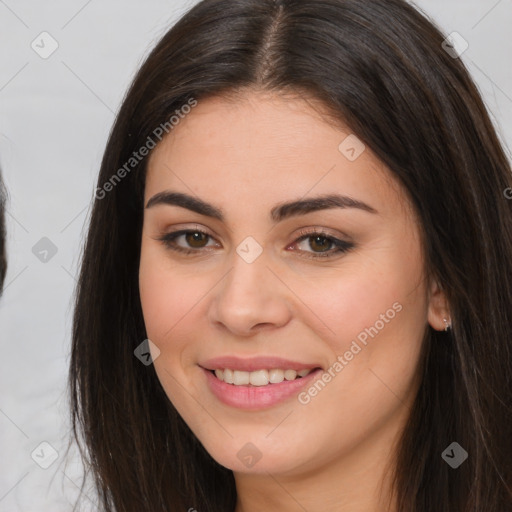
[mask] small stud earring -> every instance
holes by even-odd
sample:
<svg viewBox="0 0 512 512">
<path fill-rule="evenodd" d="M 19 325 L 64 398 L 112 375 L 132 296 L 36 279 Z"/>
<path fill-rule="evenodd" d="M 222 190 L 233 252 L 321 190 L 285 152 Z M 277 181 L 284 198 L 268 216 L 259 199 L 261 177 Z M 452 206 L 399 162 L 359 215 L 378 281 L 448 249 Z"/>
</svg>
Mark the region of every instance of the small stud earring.
<svg viewBox="0 0 512 512">
<path fill-rule="evenodd" d="M 444 331 L 448 331 L 451 326 L 451 324 L 449 324 L 447 319 L 445 318 L 443 318 L 444 324 L 445 322 L 445 327 Z"/>
</svg>

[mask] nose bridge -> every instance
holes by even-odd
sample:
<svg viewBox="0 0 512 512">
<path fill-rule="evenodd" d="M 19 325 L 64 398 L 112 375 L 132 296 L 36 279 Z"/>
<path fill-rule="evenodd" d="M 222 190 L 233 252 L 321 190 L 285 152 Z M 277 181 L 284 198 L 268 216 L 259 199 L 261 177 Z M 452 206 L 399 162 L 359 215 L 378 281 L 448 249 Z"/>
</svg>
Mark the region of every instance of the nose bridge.
<svg viewBox="0 0 512 512">
<path fill-rule="evenodd" d="M 262 250 L 257 252 L 254 247 L 247 242 L 243 242 L 237 247 L 232 259 L 232 267 L 224 284 L 223 291 L 224 298 L 228 299 L 232 299 L 238 303 L 240 308 L 253 302 L 263 301 L 268 292 L 266 288 L 269 276 L 271 273 L 267 267 L 268 263 L 268 259 Z"/>
<path fill-rule="evenodd" d="M 227 328 L 239 334 L 248 333 L 255 326 L 259 324 L 266 324 L 281 325 L 287 321 L 288 315 L 288 308 L 286 302 L 286 297 L 282 295 L 282 289 L 277 279 L 268 267 L 270 262 L 262 247 L 257 247 L 254 240 L 245 239 L 236 249 L 233 253 L 231 261 L 231 268 L 219 288 L 215 297 L 210 315 L 213 321 L 222 323 Z"/>
</svg>

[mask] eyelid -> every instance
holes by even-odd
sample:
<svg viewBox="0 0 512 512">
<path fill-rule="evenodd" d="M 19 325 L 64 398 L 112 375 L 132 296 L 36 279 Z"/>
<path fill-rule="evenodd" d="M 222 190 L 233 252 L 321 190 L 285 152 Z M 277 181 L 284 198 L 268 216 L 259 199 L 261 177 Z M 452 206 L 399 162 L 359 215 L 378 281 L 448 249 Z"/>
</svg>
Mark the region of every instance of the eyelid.
<svg viewBox="0 0 512 512">
<path fill-rule="evenodd" d="M 321 227 L 321 226 L 314 225 L 314 226 L 305 227 L 300 229 L 298 235 L 293 235 L 295 236 L 312 235 L 316 234 L 323 235 L 329 238 L 340 239 L 340 235 L 346 243 L 353 243 L 352 237 L 351 237 L 343 232 L 339 231 L 337 233 L 333 233 L 331 229 Z"/>
<path fill-rule="evenodd" d="M 355 243 L 350 240 L 350 237 L 343 235 L 347 240 L 341 239 L 329 233 L 329 230 L 315 226 L 316 227 L 302 228 L 299 233 L 299 237 L 291 244 L 292 246 L 302 242 L 302 241 L 314 236 L 324 238 L 330 242 L 335 247 L 333 247 L 327 251 L 320 252 L 308 251 L 298 251 L 305 254 L 303 257 L 315 260 L 318 260 L 322 258 L 329 259 L 333 259 L 343 255 L 355 248 Z"/>
<path fill-rule="evenodd" d="M 329 233 L 330 230 L 315 226 L 300 229 L 293 242 L 287 246 L 287 249 L 297 244 L 310 237 L 316 236 L 327 239 L 334 247 L 326 251 L 319 252 L 299 250 L 297 252 L 302 254 L 306 258 L 317 260 L 322 258 L 329 259 L 342 255 L 354 248 L 355 244 L 351 241 L 349 236 L 343 235 L 347 240 L 340 239 L 336 236 Z M 156 239 L 160 241 L 169 249 L 178 253 L 200 255 L 206 251 L 210 252 L 211 246 L 206 246 L 198 248 L 187 248 L 179 246 L 174 241 L 181 236 L 193 233 L 200 233 L 217 242 L 216 238 L 206 229 L 201 228 L 196 224 L 195 228 L 186 228 L 178 229 L 165 233 Z"/>
<path fill-rule="evenodd" d="M 177 228 L 170 231 L 164 231 L 161 235 L 156 237 L 155 239 L 163 243 L 165 247 L 178 253 L 185 253 L 190 254 L 194 253 L 198 255 L 206 250 L 208 250 L 213 246 L 209 246 L 202 248 L 190 248 L 188 249 L 177 245 L 174 241 L 181 236 L 191 233 L 200 233 L 217 242 L 215 236 L 210 233 L 206 228 L 200 227 L 196 224 L 194 228 L 190 227 Z"/>
</svg>

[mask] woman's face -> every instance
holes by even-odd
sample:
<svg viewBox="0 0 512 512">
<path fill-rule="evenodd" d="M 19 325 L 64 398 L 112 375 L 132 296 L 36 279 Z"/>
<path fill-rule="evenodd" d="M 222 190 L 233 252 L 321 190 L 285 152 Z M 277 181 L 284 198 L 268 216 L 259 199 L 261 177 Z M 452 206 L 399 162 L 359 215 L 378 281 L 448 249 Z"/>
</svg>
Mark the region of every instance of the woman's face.
<svg viewBox="0 0 512 512">
<path fill-rule="evenodd" d="M 343 463 L 355 455 L 370 466 L 384 459 L 408 412 L 418 384 L 417 366 L 423 334 L 429 321 L 435 328 L 443 329 L 442 317 L 432 304 L 439 291 L 425 282 L 418 224 L 407 198 L 384 165 L 347 130 L 332 127 L 305 101 L 251 92 L 235 103 L 218 98 L 201 101 L 150 154 L 146 183 L 144 218 L 139 278 L 141 301 L 148 338 L 156 345 L 154 367 L 166 394 L 205 448 L 220 464 L 239 473 L 297 474 Z M 309 375 L 294 380 L 294 370 L 309 370 Z M 217 374 L 232 384 L 224 382 L 207 369 L 229 370 Z M 328 195 L 331 199 L 318 204 L 314 201 Z M 187 231 L 172 238 L 172 233 Z"/>
</svg>

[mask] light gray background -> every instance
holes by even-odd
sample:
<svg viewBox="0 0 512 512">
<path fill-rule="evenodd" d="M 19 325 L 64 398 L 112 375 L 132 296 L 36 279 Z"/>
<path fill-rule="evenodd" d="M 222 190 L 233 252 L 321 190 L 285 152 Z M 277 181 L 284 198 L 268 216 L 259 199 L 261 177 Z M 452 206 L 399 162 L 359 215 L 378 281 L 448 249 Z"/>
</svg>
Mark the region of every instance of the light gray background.
<svg viewBox="0 0 512 512">
<path fill-rule="evenodd" d="M 74 0 L 70 1 L 0 0 L 0 164 L 10 197 L 7 207 L 8 269 L 4 295 L 0 302 L 1 347 L 0 358 L 0 512 L 70 511 L 81 481 L 81 472 L 76 455 L 65 462 L 63 453 L 69 428 L 66 383 L 69 359 L 73 296 L 78 263 L 103 150 L 116 112 L 135 71 L 156 42 L 180 15 L 197 2 L 178 0 L 124 1 Z M 433 18 L 447 35 L 456 30 L 469 42 L 469 48 L 462 56 L 483 95 L 501 139 L 508 148 L 512 147 L 512 35 L 512 0 L 422 0 L 415 3 Z M 58 459 L 47 469 L 42 469 L 30 455 L 44 440 L 58 452 Z M 58 48 L 48 59 L 42 59 L 30 45 L 45 30 L 58 42 Z M 34 254 L 31 249 L 44 236 L 56 245 L 57 253 L 44 264 Z M 94 510 L 95 495 L 90 489 L 83 509 Z M 43 447 L 36 450 L 41 460 L 48 456 L 49 450 Z"/>
</svg>

